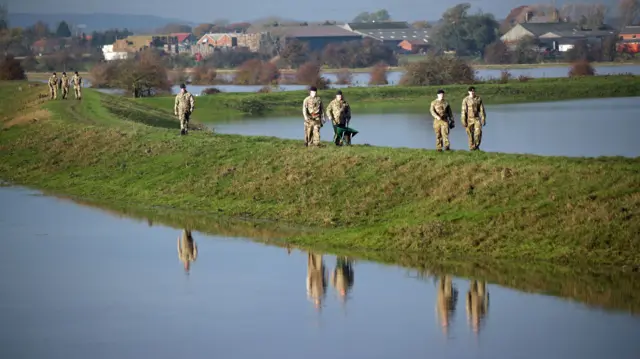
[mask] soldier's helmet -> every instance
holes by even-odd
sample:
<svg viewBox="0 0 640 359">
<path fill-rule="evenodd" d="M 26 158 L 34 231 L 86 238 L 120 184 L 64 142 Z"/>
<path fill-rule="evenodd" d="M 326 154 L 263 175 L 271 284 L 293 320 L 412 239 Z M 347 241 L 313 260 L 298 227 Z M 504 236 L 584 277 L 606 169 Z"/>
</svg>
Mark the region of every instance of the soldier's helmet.
<svg viewBox="0 0 640 359">
<path fill-rule="evenodd" d="M 78 72 L 76 71 L 73 73 L 76 75 L 78 75 Z"/>
<path fill-rule="evenodd" d="M 340 90 L 339 89 L 336 93 L 336 95 L 343 95 L 342 91 Z"/>
<path fill-rule="evenodd" d="M 475 87 L 474 86 L 470 86 L 468 89 L 468 91 L 475 91 Z"/>
<path fill-rule="evenodd" d="M 180 86 L 181 89 L 186 89 L 186 86 L 183 82 Z"/>
<path fill-rule="evenodd" d="M 443 89 L 439 89 L 437 92 L 437 94 L 445 94 L 445 91 Z"/>
<path fill-rule="evenodd" d="M 54 75 L 56 75 L 56 72 L 51 73 Z"/>
<path fill-rule="evenodd" d="M 61 74 L 66 76 L 66 72 L 61 72 L 63 73 Z"/>
<path fill-rule="evenodd" d="M 309 91 L 317 92 L 317 88 L 315 86 L 311 86 L 309 89 Z"/>
</svg>

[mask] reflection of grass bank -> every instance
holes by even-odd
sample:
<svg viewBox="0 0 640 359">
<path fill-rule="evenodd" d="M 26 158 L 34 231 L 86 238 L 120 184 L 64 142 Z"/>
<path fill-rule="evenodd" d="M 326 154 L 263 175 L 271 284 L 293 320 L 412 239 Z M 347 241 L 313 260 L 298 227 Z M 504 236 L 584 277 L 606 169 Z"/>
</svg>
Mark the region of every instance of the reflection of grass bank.
<svg viewBox="0 0 640 359">
<path fill-rule="evenodd" d="M 0 140 L 0 178 L 80 197 L 116 204 L 134 203 L 149 208 L 156 206 L 236 217 L 270 220 L 318 229 L 315 233 L 285 237 L 288 242 L 300 245 L 323 245 L 339 249 L 384 250 L 437 255 L 441 257 L 466 255 L 476 257 L 629 265 L 640 265 L 640 250 L 636 235 L 640 230 L 639 159 L 580 159 L 456 151 L 444 154 L 422 150 L 367 147 L 307 149 L 299 141 L 211 134 L 205 131 L 196 131 L 185 137 L 178 136 L 177 123 L 169 113 L 141 106 L 138 101 L 114 98 L 88 90 L 83 101 L 49 102 L 43 106 L 52 114 L 47 120 L 20 123 L 1 133 Z M 16 92 L 17 83 L 0 86 L 0 96 L 14 96 L 14 103 L 26 107 L 28 98 L 45 87 Z M 0 107 L 7 124 L 22 108 L 2 103 Z"/>
<path fill-rule="evenodd" d="M 354 258 L 373 260 L 379 262 L 396 264 L 418 270 L 418 276 L 426 279 L 446 275 L 486 280 L 491 283 L 527 292 L 548 294 L 569 299 L 592 306 L 638 314 L 640 310 L 640 282 L 636 280 L 637 273 L 597 268 L 568 267 L 548 264 L 528 264 L 498 261 L 480 263 L 465 261 L 437 261 L 433 256 L 392 252 L 339 252 L 333 252 L 338 255 L 346 255 Z M 161 224 L 178 229 L 189 228 L 204 233 L 220 236 L 250 238 L 266 243 L 287 247 L 283 242 L 274 238 L 287 237 L 301 232 L 283 227 L 278 222 L 263 222 L 232 220 L 204 213 L 182 212 L 164 209 L 147 209 L 115 206 L 111 204 L 97 204 L 79 200 L 73 200 L 77 203 L 104 211 L 116 216 L 132 218 L 147 223 L 151 226 Z M 465 288 L 459 288 L 462 296 Z M 196 237 L 196 243 L 203 239 Z"/>
<path fill-rule="evenodd" d="M 487 104 L 497 104 L 550 101 L 589 98 L 640 96 L 640 81 L 638 76 L 604 76 L 602 77 L 593 77 L 554 79 L 533 79 L 525 82 L 513 81 L 506 84 L 476 84 L 477 90 Z M 206 116 L 208 121 L 245 113 L 280 114 L 300 115 L 302 99 L 307 95 L 306 91 L 285 91 L 262 94 L 248 93 L 222 93 L 198 98 L 196 116 Z M 345 95 L 355 111 L 378 111 L 382 109 L 396 109 L 396 112 L 403 112 L 406 108 L 419 106 L 426 111 L 438 88 L 444 88 L 447 92 L 447 98 L 457 108 L 460 102 L 467 92 L 467 85 L 447 85 L 449 86 L 413 87 L 394 86 L 365 88 L 357 87 L 345 89 Z M 143 103 L 169 110 L 173 107 L 173 96 L 140 99 Z M 335 95 L 332 89 L 318 92 L 327 104 Z"/>
</svg>

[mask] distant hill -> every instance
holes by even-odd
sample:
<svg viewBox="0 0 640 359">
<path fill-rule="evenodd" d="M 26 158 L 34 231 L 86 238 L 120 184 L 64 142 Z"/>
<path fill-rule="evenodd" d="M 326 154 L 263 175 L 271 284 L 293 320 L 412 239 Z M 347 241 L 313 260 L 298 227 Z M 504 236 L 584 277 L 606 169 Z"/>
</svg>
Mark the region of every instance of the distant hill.
<svg viewBox="0 0 640 359">
<path fill-rule="evenodd" d="M 193 26 L 197 24 L 185 20 L 146 15 L 114 14 L 103 13 L 81 14 L 68 13 L 50 14 L 14 13 L 10 13 L 9 18 L 10 26 L 19 27 L 25 27 L 30 26 L 39 21 L 46 22 L 53 31 L 59 22 L 64 21 L 76 26 L 82 24 L 87 25 L 83 32 L 88 33 L 95 31 L 102 31 L 116 28 L 121 29 L 126 28 L 134 32 L 139 31 L 147 31 L 156 29 L 170 23 L 178 23 Z"/>
</svg>

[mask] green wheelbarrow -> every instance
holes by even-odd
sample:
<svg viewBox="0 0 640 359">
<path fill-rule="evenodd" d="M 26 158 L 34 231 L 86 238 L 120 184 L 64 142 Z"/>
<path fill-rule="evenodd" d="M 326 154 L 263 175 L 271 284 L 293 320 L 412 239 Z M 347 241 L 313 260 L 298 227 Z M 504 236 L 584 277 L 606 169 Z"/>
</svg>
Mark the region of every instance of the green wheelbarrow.
<svg viewBox="0 0 640 359">
<path fill-rule="evenodd" d="M 345 125 L 333 125 L 334 133 L 334 143 L 338 146 L 347 145 L 351 145 L 351 138 L 355 136 L 359 132 L 352 128 Z"/>
</svg>

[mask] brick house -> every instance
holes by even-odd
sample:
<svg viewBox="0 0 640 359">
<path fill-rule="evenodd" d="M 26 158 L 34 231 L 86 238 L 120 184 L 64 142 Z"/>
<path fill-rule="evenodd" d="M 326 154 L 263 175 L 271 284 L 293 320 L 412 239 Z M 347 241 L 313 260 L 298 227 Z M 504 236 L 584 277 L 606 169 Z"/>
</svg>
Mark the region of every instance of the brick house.
<svg viewBox="0 0 640 359">
<path fill-rule="evenodd" d="M 225 33 L 210 33 L 202 36 L 197 42 L 198 45 L 203 45 L 212 47 L 216 48 L 223 47 L 234 47 L 238 46 L 237 42 L 237 38 L 235 34 Z"/>
<path fill-rule="evenodd" d="M 61 48 L 60 40 L 52 39 L 40 39 L 32 44 L 31 47 L 32 52 L 36 54 L 46 54 L 54 52 L 60 50 Z"/>
<path fill-rule="evenodd" d="M 626 52 L 635 54 L 640 53 L 640 25 L 629 25 L 631 26 L 626 26 L 621 30 L 619 34 L 618 49 L 619 52 Z"/>
<path fill-rule="evenodd" d="M 423 39 L 412 39 L 410 40 L 406 39 L 404 40 L 398 44 L 398 48 L 399 47 L 404 50 L 411 53 L 416 53 L 425 52 L 428 48 L 429 45 L 427 41 Z"/>
</svg>

